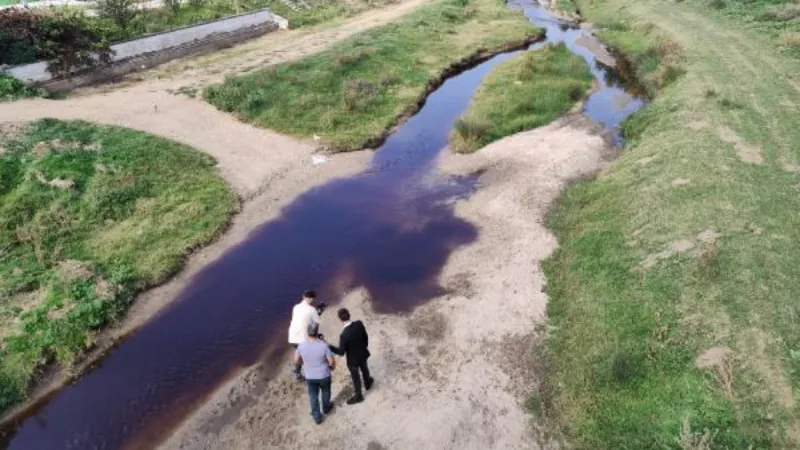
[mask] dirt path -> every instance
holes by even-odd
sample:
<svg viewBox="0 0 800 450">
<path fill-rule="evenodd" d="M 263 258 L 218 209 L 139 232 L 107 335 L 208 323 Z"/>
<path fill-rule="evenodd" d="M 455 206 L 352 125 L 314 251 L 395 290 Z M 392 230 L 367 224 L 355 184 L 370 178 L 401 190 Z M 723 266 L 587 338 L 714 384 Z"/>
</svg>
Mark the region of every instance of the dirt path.
<svg viewBox="0 0 800 450">
<path fill-rule="evenodd" d="M 536 384 L 532 347 L 535 324 L 544 316 L 546 301 L 539 263 L 553 251 L 557 242 L 542 223 L 547 209 L 568 180 L 595 172 L 605 163 L 606 145 L 585 118 L 574 117 L 499 141 L 469 157 L 446 152 L 440 164 L 447 173 L 464 174 L 483 169 L 481 189 L 472 198 L 457 205 L 457 215 L 480 227 L 480 240 L 452 256 L 442 275 L 442 284 L 449 292 L 407 315 L 377 315 L 363 292 L 351 292 L 343 302 L 371 331 L 371 369 L 377 381 L 362 405 L 348 406 L 343 403 L 351 393 L 348 374 L 343 367 L 334 376 L 335 411 L 322 426 L 314 425 L 309 415 L 304 386 L 284 377 L 268 382 L 263 379 L 260 366 L 244 372 L 216 393 L 213 399 L 164 445 L 163 449 L 300 449 L 304 448 L 417 449 L 527 449 L 549 445 L 537 443 L 524 404 Z M 322 317 L 325 335 L 336 337 L 340 328 L 332 313 Z"/>
</svg>

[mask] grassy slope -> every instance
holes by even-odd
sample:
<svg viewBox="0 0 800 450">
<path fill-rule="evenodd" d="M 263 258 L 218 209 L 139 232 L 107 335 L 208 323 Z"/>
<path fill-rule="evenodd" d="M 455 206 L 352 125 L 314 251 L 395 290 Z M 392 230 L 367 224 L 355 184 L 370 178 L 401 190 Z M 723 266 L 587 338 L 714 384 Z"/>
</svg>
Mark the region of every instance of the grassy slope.
<svg viewBox="0 0 800 450">
<path fill-rule="evenodd" d="M 181 266 L 183 258 L 191 249 L 208 242 L 221 231 L 237 207 L 237 198 L 218 175 L 213 160 L 182 145 L 133 130 L 43 119 L 22 135 L 5 144 L 6 152 L 0 155 L 0 411 L 22 399 L 41 365 L 54 358 L 65 367 L 91 343 L 96 330 L 122 313 L 137 291 L 165 280 Z M 57 187 L 49 184 L 55 180 L 71 180 L 72 187 Z"/>
<path fill-rule="evenodd" d="M 542 394 L 544 411 L 564 427 L 579 449 L 701 448 L 704 439 L 716 448 L 800 448 L 800 303 L 800 277 L 800 172 L 800 62 L 776 45 L 775 35 L 754 33 L 753 28 L 697 2 L 598 0 L 580 2 L 581 9 L 611 43 L 633 56 L 653 87 L 665 79 L 674 79 L 649 106 L 626 124 L 627 145 L 617 161 L 594 182 L 582 182 L 568 189 L 552 213 L 550 223 L 562 245 L 546 266 L 550 299 L 548 313 L 553 330 L 548 340 L 549 373 Z M 664 77 L 663 55 L 675 69 L 676 60 L 661 35 L 677 41 L 684 49 L 682 77 Z M 733 350 L 715 369 L 696 369 L 696 357 L 714 346 Z M 761 151 L 763 164 L 744 163 L 736 149 L 747 152 Z M 721 235 L 714 243 L 703 241 L 701 233 L 708 228 Z M 676 253 L 666 252 L 676 241 L 675 249 L 691 242 L 693 249 Z M 661 256 L 650 269 L 643 265 L 649 254 Z"/>
<path fill-rule="evenodd" d="M 583 59 L 573 55 L 561 44 L 557 47 L 547 47 L 538 51 L 524 53 L 497 67 L 485 78 L 467 110 L 451 133 L 451 147 L 460 152 L 472 152 L 494 141 L 518 132 L 535 128 L 550 122 L 568 112 L 585 94 L 591 85 L 592 77 Z"/>
<path fill-rule="evenodd" d="M 497 48 L 539 33 L 519 14 L 508 9 L 498 0 L 443 0 L 419 10 L 398 22 L 369 31 L 334 46 L 328 51 L 291 63 L 279 65 L 259 72 L 229 79 L 222 85 L 206 89 L 205 98 L 219 109 L 233 112 L 245 121 L 297 136 L 319 135 L 339 150 L 359 149 L 394 125 L 399 117 L 414 109 L 430 81 L 439 77 L 448 66 L 473 54 L 478 50 Z"/>
</svg>

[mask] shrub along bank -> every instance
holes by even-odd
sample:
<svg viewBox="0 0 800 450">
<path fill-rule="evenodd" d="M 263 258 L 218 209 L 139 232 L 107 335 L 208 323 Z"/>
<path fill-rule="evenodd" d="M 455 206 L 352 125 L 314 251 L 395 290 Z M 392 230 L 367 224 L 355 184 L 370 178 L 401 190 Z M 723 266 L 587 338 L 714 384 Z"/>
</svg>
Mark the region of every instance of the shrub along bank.
<svg viewBox="0 0 800 450">
<path fill-rule="evenodd" d="M 44 91 L 25 84 L 15 78 L 7 75 L 0 74 L 0 102 L 15 100 L 21 98 L 47 96 L 46 92 Z"/>
<path fill-rule="evenodd" d="M 578 2 L 581 11 L 607 41 L 628 55 L 657 98 L 623 125 L 626 144 L 617 161 L 594 181 L 578 183 L 566 191 L 549 218 L 561 246 L 546 265 L 550 333 L 545 344 L 546 374 L 539 396 L 541 418 L 563 429 L 576 448 L 601 449 L 681 448 L 800 448 L 800 306 L 800 279 L 796 275 L 800 262 L 800 168 L 800 81 L 800 64 L 784 52 L 779 33 L 765 33 L 747 17 L 731 14 L 736 2 L 727 1 L 719 11 L 710 1 L 596 0 Z M 757 8 L 774 8 L 756 1 Z"/>
<path fill-rule="evenodd" d="M 521 131 L 532 129 L 546 124 L 567 113 L 586 93 L 591 86 L 592 76 L 584 60 L 571 54 L 563 44 L 556 47 L 549 46 L 537 51 L 525 52 L 498 66 L 483 80 L 468 109 L 456 124 L 450 139 L 451 147 L 460 152 L 472 152 L 494 141 Z"/>
<path fill-rule="evenodd" d="M 237 198 L 218 175 L 213 159 L 177 143 L 127 129 L 97 126 L 82 122 L 64 122 L 48 119 L 36 123 L 21 132 L 6 127 L 0 135 L 0 232 L 0 411 L 23 399 L 41 367 L 52 361 L 67 369 L 79 353 L 93 345 L 95 332 L 125 311 L 137 291 L 161 282 L 180 268 L 188 251 L 210 241 L 221 231 L 237 207 Z"/>
<path fill-rule="evenodd" d="M 275 66 L 255 73 L 228 79 L 224 84 L 208 88 L 204 93 L 205 99 L 220 109 L 234 113 L 247 122 L 297 136 L 319 135 L 337 149 L 344 150 L 360 149 L 379 138 L 397 122 L 398 118 L 414 110 L 423 98 L 430 83 L 442 76 L 446 69 L 481 50 L 501 49 L 512 43 L 520 43 L 541 35 L 521 14 L 510 10 L 500 0 L 443 0 L 418 10 L 400 21 L 360 34 L 325 51 L 299 61 Z"/>
</svg>

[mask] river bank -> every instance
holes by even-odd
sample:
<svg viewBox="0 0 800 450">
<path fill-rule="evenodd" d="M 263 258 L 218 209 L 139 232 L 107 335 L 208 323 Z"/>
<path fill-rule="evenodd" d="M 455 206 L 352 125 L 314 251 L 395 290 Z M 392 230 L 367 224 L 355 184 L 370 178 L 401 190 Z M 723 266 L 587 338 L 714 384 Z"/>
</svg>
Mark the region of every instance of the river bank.
<svg viewBox="0 0 800 450">
<path fill-rule="evenodd" d="M 790 2 L 675 2 L 606 0 L 577 2 L 585 18 L 593 23 L 600 36 L 628 55 L 651 91 L 660 91 L 652 103 L 622 126 L 627 143 L 620 157 L 597 180 L 569 187 L 554 209 L 549 222 L 562 246 L 545 266 L 551 298 L 547 315 L 553 331 L 547 343 L 548 365 L 539 394 L 545 421 L 553 430 L 564 430 L 579 448 L 798 448 L 800 444 L 800 412 L 797 406 L 800 377 L 797 354 L 800 344 L 797 303 L 798 205 L 800 121 L 800 66 L 790 44 L 798 22 L 780 19 L 793 11 Z"/>
</svg>

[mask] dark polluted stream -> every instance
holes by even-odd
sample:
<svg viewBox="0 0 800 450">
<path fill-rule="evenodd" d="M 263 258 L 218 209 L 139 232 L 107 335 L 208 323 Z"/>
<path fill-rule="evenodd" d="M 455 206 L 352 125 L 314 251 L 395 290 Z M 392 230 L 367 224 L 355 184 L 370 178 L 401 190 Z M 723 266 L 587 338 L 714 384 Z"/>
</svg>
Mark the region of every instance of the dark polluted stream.
<svg viewBox="0 0 800 450">
<path fill-rule="evenodd" d="M 373 155 L 371 167 L 359 175 L 334 181 L 304 193 L 283 210 L 280 217 L 259 227 L 242 243 L 197 275 L 172 305 L 116 347 L 102 362 L 74 384 L 66 387 L 36 405 L 5 440 L 7 448 L 17 450 L 76 450 L 134 448 L 153 448 L 205 400 L 212 391 L 240 369 L 265 360 L 276 374 L 285 350 L 286 328 L 290 311 L 303 289 L 318 288 L 325 300 L 335 302 L 330 287 L 336 284 L 367 289 L 377 311 L 389 313 L 406 311 L 445 292 L 437 280 L 452 251 L 478 239 L 477 228 L 454 215 L 453 201 L 468 197 L 478 186 L 476 177 L 452 177 L 439 174 L 433 164 L 438 153 L 446 147 L 450 129 L 466 109 L 482 78 L 496 65 L 513 57 L 518 51 L 495 56 L 445 81 L 430 95 L 421 110 L 393 133 Z M 622 73 L 597 61 L 591 34 L 557 19 L 540 6 L 518 0 L 509 5 L 523 12 L 533 24 L 547 29 L 547 41 L 532 45 L 528 50 L 535 50 L 548 43 L 564 42 L 571 51 L 585 59 L 600 85 L 585 102 L 584 113 L 619 139 L 617 124 L 644 104 L 640 94 Z"/>
</svg>

